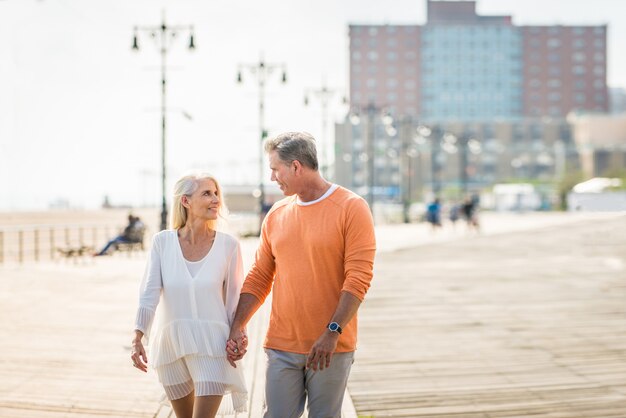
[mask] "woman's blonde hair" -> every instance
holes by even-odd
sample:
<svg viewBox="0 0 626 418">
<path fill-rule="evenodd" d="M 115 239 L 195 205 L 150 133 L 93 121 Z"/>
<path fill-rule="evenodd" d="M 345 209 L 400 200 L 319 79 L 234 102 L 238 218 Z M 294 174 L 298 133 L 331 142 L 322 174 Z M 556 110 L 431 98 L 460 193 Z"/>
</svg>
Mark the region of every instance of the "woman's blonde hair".
<svg viewBox="0 0 626 418">
<path fill-rule="evenodd" d="M 219 200 L 218 217 L 216 220 L 211 220 L 207 221 L 207 227 L 215 230 L 222 225 L 228 212 L 224 201 L 221 187 L 216 178 L 209 174 L 204 173 L 187 175 L 178 180 L 174 187 L 174 193 L 172 201 L 171 220 L 172 229 L 178 229 L 184 227 L 187 221 L 187 210 L 182 203 L 182 197 L 191 195 L 198 189 L 198 181 L 206 179 L 213 181 L 217 190 L 217 196 Z"/>
</svg>

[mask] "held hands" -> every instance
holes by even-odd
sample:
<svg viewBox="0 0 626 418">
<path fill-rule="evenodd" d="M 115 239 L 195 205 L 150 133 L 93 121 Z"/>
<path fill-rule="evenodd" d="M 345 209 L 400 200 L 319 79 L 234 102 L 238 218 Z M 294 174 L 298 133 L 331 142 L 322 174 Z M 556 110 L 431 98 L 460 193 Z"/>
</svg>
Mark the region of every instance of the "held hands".
<svg viewBox="0 0 626 418">
<path fill-rule="evenodd" d="M 306 367 L 314 370 L 314 371 L 326 369 L 330 366 L 332 356 L 336 349 L 339 338 L 339 334 L 335 332 L 325 331 L 316 341 L 313 345 L 307 359 Z"/>
<path fill-rule="evenodd" d="M 243 358 L 247 351 L 248 339 L 244 331 L 231 330 L 229 338 L 226 345 L 227 359 L 231 365 L 235 368 L 237 367 L 235 362 Z"/>
<path fill-rule="evenodd" d="M 147 372 L 147 357 L 146 352 L 140 338 L 135 338 L 132 342 L 131 355 L 131 359 L 134 367 L 143 372 Z"/>
</svg>

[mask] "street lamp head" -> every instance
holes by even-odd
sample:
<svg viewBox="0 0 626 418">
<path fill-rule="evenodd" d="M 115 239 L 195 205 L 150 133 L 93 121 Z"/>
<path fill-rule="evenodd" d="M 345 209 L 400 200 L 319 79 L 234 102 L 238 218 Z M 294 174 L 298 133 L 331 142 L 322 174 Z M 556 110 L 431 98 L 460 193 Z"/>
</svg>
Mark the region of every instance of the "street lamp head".
<svg viewBox="0 0 626 418">
<path fill-rule="evenodd" d="M 132 48 L 133 50 L 138 51 L 139 49 L 138 42 L 138 38 L 136 32 L 133 37 L 133 43 Z"/>
<path fill-rule="evenodd" d="M 286 83 L 287 81 L 287 75 L 285 70 L 283 70 L 282 77 L 282 83 Z"/>
<path fill-rule="evenodd" d="M 304 98 L 304 106 L 308 106 L 309 102 L 308 96 L 305 95 Z"/>
<path fill-rule="evenodd" d="M 195 48 L 194 40 L 194 36 L 193 31 L 190 35 L 189 49 L 192 50 L 196 49 Z"/>
<path fill-rule="evenodd" d="M 429 137 L 431 134 L 431 129 L 426 126 L 422 125 L 421 125 L 417 127 L 417 133 L 422 137 Z"/>
<path fill-rule="evenodd" d="M 242 83 L 242 75 L 241 71 L 238 71 L 237 77 L 237 81 L 238 83 Z"/>
</svg>

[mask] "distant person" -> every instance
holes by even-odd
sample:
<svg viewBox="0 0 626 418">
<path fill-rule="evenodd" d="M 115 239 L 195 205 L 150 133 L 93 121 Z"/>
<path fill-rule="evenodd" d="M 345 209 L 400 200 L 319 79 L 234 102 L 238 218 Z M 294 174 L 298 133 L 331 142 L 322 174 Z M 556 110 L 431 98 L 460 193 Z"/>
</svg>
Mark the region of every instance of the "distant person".
<svg viewBox="0 0 626 418">
<path fill-rule="evenodd" d="M 460 216 L 460 210 L 459 206 L 455 201 L 450 207 L 448 217 L 451 223 L 452 223 L 453 229 L 456 229 L 456 222 L 459 220 Z"/>
<path fill-rule="evenodd" d="M 431 224 L 433 231 L 441 227 L 441 205 L 440 200 L 441 199 L 437 198 L 427 206 L 426 217 L 427 221 Z"/>
<path fill-rule="evenodd" d="M 461 207 L 461 211 L 466 222 L 469 230 L 479 231 L 479 224 L 477 214 L 478 199 L 471 197 L 466 198 Z"/>
<path fill-rule="evenodd" d="M 100 252 L 95 254 L 97 256 L 107 255 L 111 247 L 117 244 L 124 243 L 143 243 L 145 230 L 145 226 L 139 217 L 128 214 L 128 225 L 126 226 L 121 234 L 110 240 Z"/>
<path fill-rule="evenodd" d="M 151 363 L 178 418 L 213 417 L 218 413 L 244 412 L 246 408 L 247 396 L 242 369 L 228 359 L 225 349 L 243 281 L 243 268 L 239 242 L 233 237 L 217 230 L 218 219 L 225 209 L 220 186 L 215 178 L 207 175 L 184 176 L 176 183 L 172 206 L 172 229 L 162 231 L 154 236 L 150 256 L 140 290 L 139 308 L 137 312 L 131 353 L 132 365 L 146 373 L 148 360 L 141 338 L 148 337 L 157 307 L 160 303 L 159 322 L 151 344 Z M 229 396 L 229 401 L 221 405 L 223 396 Z"/>
<path fill-rule="evenodd" d="M 343 398 L 356 347 L 357 333 L 357 311 L 372 281 L 375 250 L 375 238 L 373 220 L 367 204 L 363 198 L 340 186 L 326 181 L 319 172 L 315 141 L 311 135 L 299 132 L 288 132 L 265 142 L 265 150 L 269 155 L 271 179 L 277 183 L 286 197 L 273 205 L 262 226 L 261 237 L 254 263 L 246 278 L 228 342 L 227 351 L 232 359 L 240 359 L 245 351 L 245 325 L 272 291 L 273 296 L 268 330 L 264 344 L 268 361 L 266 372 L 265 418 L 301 417 L 307 401 L 309 417 L 340 417 Z"/>
</svg>

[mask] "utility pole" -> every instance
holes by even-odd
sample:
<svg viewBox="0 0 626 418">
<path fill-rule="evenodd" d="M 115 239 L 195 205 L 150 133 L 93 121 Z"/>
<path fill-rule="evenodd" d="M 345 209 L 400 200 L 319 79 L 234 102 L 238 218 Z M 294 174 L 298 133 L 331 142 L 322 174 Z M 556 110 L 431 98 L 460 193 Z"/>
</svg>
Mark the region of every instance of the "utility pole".
<svg viewBox="0 0 626 418">
<path fill-rule="evenodd" d="M 329 179 L 329 168 L 330 166 L 327 152 L 328 144 L 327 138 L 328 128 L 328 106 L 330 99 L 332 99 L 336 92 L 336 90 L 327 88 L 325 81 L 323 81 L 321 87 L 317 89 L 311 89 L 305 92 L 304 102 L 305 106 L 309 106 L 309 96 L 312 96 L 320 100 L 322 111 L 322 132 L 319 145 L 320 151 L 320 170 L 324 178 Z"/>
<path fill-rule="evenodd" d="M 406 116 L 400 120 L 400 129 L 401 149 L 399 162 L 400 164 L 400 183 L 403 217 L 403 223 L 410 223 L 409 212 L 411 201 L 411 181 L 412 171 L 411 162 L 412 158 L 409 147 L 413 131 L 413 121 L 411 116 Z"/>
<path fill-rule="evenodd" d="M 439 197 L 441 190 L 441 170 L 440 157 L 441 147 L 442 129 L 436 124 L 432 129 L 432 133 L 430 137 L 431 143 L 431 177 L 432 185 L 433 199 Z"/>
<path fill-rule="evenodd" d="M 192 25 L 180 26 L 167 26 L 165 20 L 165 14 L 163 11 L 162 18 L 162 22 L 160 26 L 135 26 L 132 49 L 138 51 L 139 47 L 138 38 L 140 33 L 149 34 L 156 42 L 161 54 L 161 160 L 162 203 L 160 229 L 163 230 L 167 228 L 167 216 L 166 163 L 166 115 L 167 111 L 166 92 L 167 83 L 166 80 L 166 57 L 172 44 L 179 32 L 184 31 L 189 31 L 189 43 L 188 47 L 191 51 L 195 49 L 194 38 L 194 29 Z"/>
<path fill-rule="evenodd" d="M 365 142 L 365 157 L 363 161 L 366 163 L 366 200 L 374 216 L 375 184 L 375 159 L 376 149 L 375 145 L 376 139 L 376 115 L 381 112 L 382 118 L 382 122 L 386 129 L 391 128 L 393 123 L 393 117 L 382 108 L 371 103 L 362 109 L 367 115 L 367 120 L 363 129 Z M 359 121 L 353 124 L 359 124 L 361 118 L 357 116 L 360 112 L 360 108 L 355 107 L 352 112 L 351 118 Z"/>
<path fill-rule="evenodd" d="M 259 236 L 261 228 L 266 212 L 265 194 L 263 176 L 264 178 L 264 155 L 263 144 L 267 135 L 267 131 L 265 125 L 265 87 L 269 76 L 278 69 L 282 70 L 282 83 L 286 83 L 287 79 L 286 70 L 286 65 L 282 63 L 267 63 L 261 58 L 258 63 L 246 64 L 239 64 L 238 68 L 237 83 L 243 83 L 242 70 L 245 69 L 257 77 L 259 98 L 259 126 L 260 134 L 259 157 L 259 193 L 258 197 L 259 213 Z"/>
</svg>

